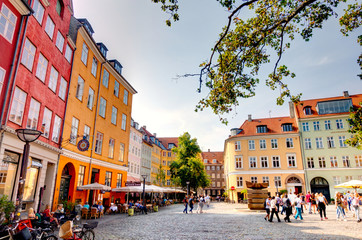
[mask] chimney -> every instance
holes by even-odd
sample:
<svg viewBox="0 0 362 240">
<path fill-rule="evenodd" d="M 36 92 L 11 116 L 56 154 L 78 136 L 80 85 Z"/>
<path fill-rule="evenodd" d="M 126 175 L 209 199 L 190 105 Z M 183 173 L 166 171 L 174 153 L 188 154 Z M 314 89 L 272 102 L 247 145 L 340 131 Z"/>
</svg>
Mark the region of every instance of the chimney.
<svg viewBox="0 0 362 240">
<path fill-rule="evenodd" d="M 343 95 L 345 98 L 350 97 L 348 91 L 343 91 Z"/>
<path fill-rule="evenodd" d="M 155 134 L 154 132 L 153 134 L 156 139 L 157 136 L 156 132 Z"/>
<path fill-rule="evenodd" d="M 248 116 L 248 121 L 251 122 L 252 120 L 252 115 L 250 113 Z"/>
<path fill-rule="evenodd" d="M 290 117 L 293 118 L 295 118 L 295 115 L 294 104 L 291 100 L 289 103 L 289 105 Z"/>
</svg>

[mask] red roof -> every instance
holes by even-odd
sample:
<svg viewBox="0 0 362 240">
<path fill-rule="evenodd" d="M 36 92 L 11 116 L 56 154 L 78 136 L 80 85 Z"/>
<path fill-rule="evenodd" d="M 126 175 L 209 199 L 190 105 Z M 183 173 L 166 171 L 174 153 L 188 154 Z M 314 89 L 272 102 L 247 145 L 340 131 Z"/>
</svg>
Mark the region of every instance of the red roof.
<svg viewBox="0 0 362 240">
<path fill-rule="evenodd" d="M 215 164 L 223 164 L 224 160 L 223 162 L 223 156 L 224 152 L 203 152 L 201 153 L 202 157 L 203 160 L 207 159 L 208 160 L 208 164 L 212 164 L 212 160 L 215 159 L 217 160 L 217 163 Z"/>
<path fill-rule="evenodd" d="M 158 138 L 158 139 L 166 149 L 169 149 L 168 145 L 170 144 L 168 143 L 171 143 L 175 145 L 177 148 L 178 146 L 178 137 L 162 137 Z"/>
<path fill-rule="evenodd" d="M 300 103 L 295 105 L 295 109 L 296 109 L 295 113 L 298 118 L 313 118 L 319 116 L 317 109 L 317 103 L 320 102 L 338 100 L 347 99 L 351 99 L 354 106 L 358 106 L 361 101 L 362 103 L 362 94 L 358 94 L 356 95 L 351 95 L 347 97 L 341 96 L 337 97 L 325 98 L 306 100 L 300 101 Z M 307 108 L 307 106 L 311 107 L 311 114 L 309 115 L 305 115 L 304 111 L 303 111 L 306 106 Z M 341 113 L 323 114 L 323 116 L 327 116 L 340 115 L 348 113 L 349 112 L 343 112 Z"/>
</svg>

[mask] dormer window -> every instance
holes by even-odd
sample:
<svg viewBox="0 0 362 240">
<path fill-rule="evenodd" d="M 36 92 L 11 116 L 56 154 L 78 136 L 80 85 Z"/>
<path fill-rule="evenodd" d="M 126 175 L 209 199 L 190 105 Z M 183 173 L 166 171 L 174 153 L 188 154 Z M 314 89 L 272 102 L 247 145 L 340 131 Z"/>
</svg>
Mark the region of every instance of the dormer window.
<svg viewBox="0 0 362 240">
<path fill-rule="evenodd" d="M 101 43 L 97 43 L 97 45 L 100 51 L 104 57 L 107 57 L 107 53 L 108 49 L 107 48 L 104 44 L 100 42 Z"/>
<path fill-rule="evenodd" d="M 171 149 L 176 146 L 172 143 L 169 143 L 168 146 L 169 149 Z"/>
<path fill-rule="evenodd" d="M 310 106 L 306 106 L 304 109 L 304 114 L 307 115 L 312 115 L 312 110 Z"/>
<path fill-rule="evenodd" d="M 63 15 L 64 4 L 63 3 L 61 0 L 57 0 L 56 11 L 58 14 L 58 15 L 62 17 Z"/>
<path fill-rule="evenodd" d="M 288 132 L 293 131 L 293 128 L 292 123 L 284 123 L 286 124 L 282 124 L 282 128 L 283 132 Z"/>
<path fill-rule="evenodd" d="M 257 126 L 257 133 L 267 133 L 267 126 L 265 125 L 261 125 Z"/>
<path fill-rule="evenodd" d="M 217 160 L 215 159 L 213 159 L 213 163 L 217 163 Z"/>
</svg>

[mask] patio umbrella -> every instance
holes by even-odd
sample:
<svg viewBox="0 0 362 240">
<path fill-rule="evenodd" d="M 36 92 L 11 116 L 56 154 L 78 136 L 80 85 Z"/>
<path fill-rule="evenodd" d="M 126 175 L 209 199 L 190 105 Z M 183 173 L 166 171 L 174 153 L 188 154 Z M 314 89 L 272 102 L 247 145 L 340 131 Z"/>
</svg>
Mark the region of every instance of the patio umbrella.
<svg viewBox="0 0 362 240">
<path fill-rule="evenodd" d="M 362 181 L 360 180 L 353 180 L 334 186 L 334 188 L 352 188 L 356 189 L 358 188 L 362 189 Z"/>
<path fill-rule="evenodd" d="M 103 185 L 96 182 L 97 183 L 93 183 L 91 184 L 85 185 L 78 187 L 78 189 L 83 190 L 103 190 L 107 191 L 111 190 L 111 187 L 109 186 Z"/>
</svg>

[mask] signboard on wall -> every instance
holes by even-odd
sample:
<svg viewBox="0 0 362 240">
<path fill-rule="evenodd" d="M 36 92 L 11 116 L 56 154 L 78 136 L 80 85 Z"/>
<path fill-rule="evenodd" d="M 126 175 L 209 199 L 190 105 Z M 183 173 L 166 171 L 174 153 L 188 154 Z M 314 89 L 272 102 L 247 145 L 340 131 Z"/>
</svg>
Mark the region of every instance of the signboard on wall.
<svg viewBox="0 0 362 240">
<path fill-rule="evenodd" d="M 125 186 L 141 186 L 141 182 L 140 181 L 138 182 L 130 181 L 126 181 Z"/>
</svg>

